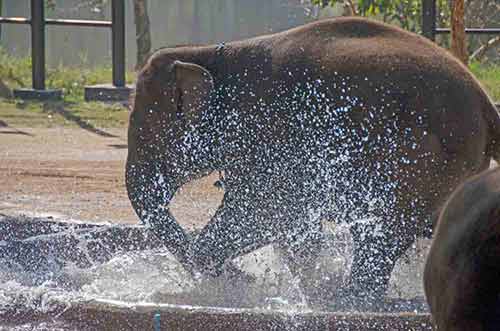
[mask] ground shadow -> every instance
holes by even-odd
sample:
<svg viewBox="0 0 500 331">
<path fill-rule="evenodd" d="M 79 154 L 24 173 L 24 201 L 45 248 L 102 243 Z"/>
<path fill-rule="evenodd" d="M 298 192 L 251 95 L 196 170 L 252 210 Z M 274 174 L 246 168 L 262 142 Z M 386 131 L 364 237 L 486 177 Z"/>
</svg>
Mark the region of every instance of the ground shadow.
<svg viewBox="0 0 500 331">
<path fill-rule="evenodd" d="M 107 146 L 112 147 L 118 149 L 127 149 L 128 147 L 128 145 L 126 144 L 110 144 Z"/>
<path fill-rule="evenodd" d="M 9 124 L 2 120 L 0 120 L 0 128 L 7 128 L 11 131 L 0 131 L 0 134 L 12 134 L 23 135 L 27 136 L 34 137 L 34 135 L 30 133 L 23 131 L 8 125 Z"/>
<path fill-rule="evenodd" d="M 97 128 L 91 124 L 87 122 L 77 115 L 65 109 L 64 103 L 60 102 L 54 103 L 56 102 L 43 103 L 43 112 L 49 112 L 56 113 L 60 115 L 67 120 L 73 122 L 81 128 L 90 132 L 98 135 L 104 137 L 114 138 L 118 138 L 119 136 L 109 133 L 101 129 Z"/>
</svg>

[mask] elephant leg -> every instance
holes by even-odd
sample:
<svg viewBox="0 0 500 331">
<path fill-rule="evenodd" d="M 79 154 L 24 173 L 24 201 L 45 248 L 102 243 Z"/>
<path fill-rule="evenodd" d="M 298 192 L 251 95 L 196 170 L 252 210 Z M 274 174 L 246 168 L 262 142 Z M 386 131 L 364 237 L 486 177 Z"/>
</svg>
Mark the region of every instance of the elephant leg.
<svg viewBox="0 0 500 331">
<path fill-rule="evenodd" d="M 386 293 L 392 271 L 396 262 L 400 257 L 416 240 L 416 235 L 409 229 L 402 229 L 392 228 L 386 223 L 379 223 L 368 226 L 362 226 L 356 225 L 351 228 L 354 242 L 354 254 L 351 271 L 351 283 L 346 293 L 351 299 L 354 295 L 354 305 L 362 308 L 371 309 L 376 308 L 381 304 L 382 300 Z M 346 305 L 351 305 L 348 301 Z"/>
<path fill-rule="evenodd" d="M 323 231 L 321 221 L 315 221 L 314 223 L 304 222 L 297 225 L 292 223 L 286 231 L 282 232 L 279 242 L 281 257 L 288 267 L 293 276 L 298 279 L 300 288 L 308 303 L 319 303 L 319 299 L 321 290 L 319 287 L 318 278 L 316 272 L 317 259 L 325 243 L 325 237 Z"/>
<path fill-rule="evenodd" d="M 272 227 L 273 222 L 255 211 L 260 209 L 257 203 L 249 203 L 245 199 L 230 192 L 226 192 L 223 202 L 210 222 L 204 227 L 196 238 L 192 243 L 190 250 L 190 256 L 195 269 L 204 274 L 215 277 L 220 275 L 224 269 L 226 263 L 237 257 L 253 251 L 275 241 L 276 237 L 276 232 Z"/>
</svg>

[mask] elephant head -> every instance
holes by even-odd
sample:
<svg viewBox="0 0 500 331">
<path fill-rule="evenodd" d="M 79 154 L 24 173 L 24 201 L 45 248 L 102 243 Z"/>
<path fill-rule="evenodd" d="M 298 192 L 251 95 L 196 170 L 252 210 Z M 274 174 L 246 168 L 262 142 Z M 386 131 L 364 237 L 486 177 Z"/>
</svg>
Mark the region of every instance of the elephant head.
<svg viewBox="0 0 500 331">
<path fill-rule="evenodd" d="M 140 220 L 162 239 L 167 247 L 185 266 L 189 264 L 188 250 L 189 237 L 176 221 L 169 211 L 168 206 L 176 191 L 181 185 L 194 178 L 212 170 L 206 161 L 211 143 L 202 139 L 199 128 L 203 126 L 203 113 L 210 107 L 214 86 L 213 78 L 209 71 L 196 63 L 179 61 L 175 57 L 162 52 L 153 55 L 138 75 L 133 106 L 129 119 L 128 136 L 128 153 L 126 165 L 126 185 L 130 201 Z"/>
</svg>

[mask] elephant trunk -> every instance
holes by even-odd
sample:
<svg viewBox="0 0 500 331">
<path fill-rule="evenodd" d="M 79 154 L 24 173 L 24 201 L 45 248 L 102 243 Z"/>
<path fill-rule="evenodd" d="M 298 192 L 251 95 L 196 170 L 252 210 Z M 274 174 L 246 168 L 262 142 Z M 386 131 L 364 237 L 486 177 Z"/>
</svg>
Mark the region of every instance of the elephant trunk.
<svg viewBox="0 0 500 331">
<path fill-rule="evenodd" d="M 190 239 L 188 235 L 178 223 L 170 212 L 168 206 L 175 193 L 178 188 L 174 176 L 166 178 L 158 166 L 151 164 L 138 163 L 127 160 L 126 169 L 126 185 L 129 199 L 136 213 L 143 224 L 151 229 L 154 234 L 162 240 L 167 248 L 189 272 L 193 273 L 193 269 L 188 254 Z"/>
</svg>

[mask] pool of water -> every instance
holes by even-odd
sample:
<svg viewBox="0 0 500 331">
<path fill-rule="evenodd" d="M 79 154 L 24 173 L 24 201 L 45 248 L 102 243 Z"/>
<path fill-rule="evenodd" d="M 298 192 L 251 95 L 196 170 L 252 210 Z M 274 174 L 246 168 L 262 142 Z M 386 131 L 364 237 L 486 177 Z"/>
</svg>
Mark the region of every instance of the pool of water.
<svg viewBox="0 0 500 331">
<path fill-rule="evenodd" d="M 315 308 L 307 305 L 296 280 L 280 260 L 279 252 L 270 245 L 238 259 L 234 262 L 245 274 L 251 276 L 252 280 L 224 275 L 216 279 L 193 280 L 167 250 L 158 248 L 122 253 L 118 252 L 102 263 L 96 263 L 84 268 L 68 261 L 62 268 L 56 263 L 46 263 L 44 270 L 28 271 L 15 263 L 0 261 L 0 302 L 1 328 L 19 330 L 68 330 L 75 326 L 60 316 L 79 310 L 78 316 L 85 320 L 86 304 L 106 311 L 106 303 L 117 302 L 132 310 L 144 304 L 155 305 L 164 304 L 185 309 L 196 307 L 210 307 L 214 309 L 246 309 L 251 311 L 280 312 L 297 315 L 315 313 Z M 315 273 L 310 276 L 326 292 L 340 286 L 349 274 L 352 249 L 348 228 L 340 226 L 327 225 L 331 240 L 323 251 Z M 409 299 L 419 303 L 423 302 L 421 273 L 428 242 L 421 241 L 400 259 L 392 276 L 388 297 L 399 300 Z M 419 304 L 407 308 L 412 314 L 425 313 L 425 305 Z"/>
</svg>

